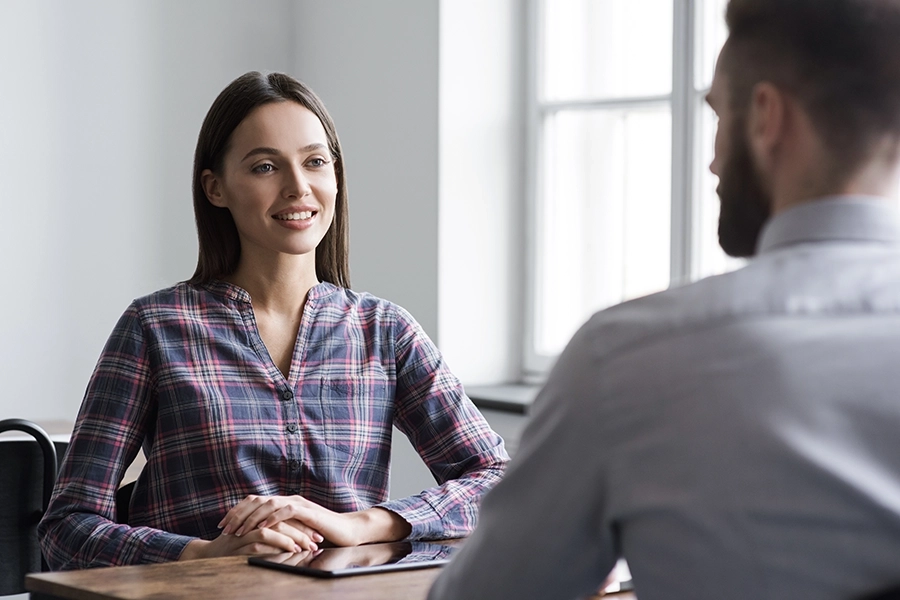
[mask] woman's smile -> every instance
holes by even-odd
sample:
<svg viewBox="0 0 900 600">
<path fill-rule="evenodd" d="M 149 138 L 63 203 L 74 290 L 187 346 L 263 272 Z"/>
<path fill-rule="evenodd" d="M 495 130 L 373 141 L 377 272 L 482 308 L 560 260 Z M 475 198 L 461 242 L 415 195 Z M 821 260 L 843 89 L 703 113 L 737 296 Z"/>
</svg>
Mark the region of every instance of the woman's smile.
<svg viewBox="0 0 900 600">
<path fill-rule="evenodd" d="M 318 216 L 318 210 L 307 208 L 290 208 L 273 215 L 273 218 L 282 226 L 289 229 L 298 230 L 304 230 L 313 226 Z"/>
</svg>

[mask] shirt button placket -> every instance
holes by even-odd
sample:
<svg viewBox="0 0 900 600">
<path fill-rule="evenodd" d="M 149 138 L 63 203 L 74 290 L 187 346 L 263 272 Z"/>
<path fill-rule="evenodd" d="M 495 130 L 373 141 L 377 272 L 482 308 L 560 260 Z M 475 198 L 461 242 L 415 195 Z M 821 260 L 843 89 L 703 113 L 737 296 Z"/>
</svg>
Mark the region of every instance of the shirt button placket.
<svg viewBox="0 0 900 600">
<path fill-rule="evenodd" d="M 282 411 L 283 417 L 287 422 L 285 426 L 285 430 L 288 435 L 287 444 L 288 452 L 288 456 L 295 457 L 299 457 L 300 453 L 300 443 L 299 436 L 295 435 L 299 432 L 299 426 L 298 422 L 292 422 L 299 419 L 299 413 L 296 403 L 291 402 L 295 397 L 293 391 L 289 388 L 284 388 L 281 392 L 280 397 L 283 409 Z M 301 469 L 301 461 L 297 458 L 289 458 L 287 461 L 287 468 L 288 472 L 287 477 L 288 482 L 295 483 L 297 475 Z M 300 493 L 294 486 L 286 491 L 290 495 L 296 495 Z"/>
</svg>

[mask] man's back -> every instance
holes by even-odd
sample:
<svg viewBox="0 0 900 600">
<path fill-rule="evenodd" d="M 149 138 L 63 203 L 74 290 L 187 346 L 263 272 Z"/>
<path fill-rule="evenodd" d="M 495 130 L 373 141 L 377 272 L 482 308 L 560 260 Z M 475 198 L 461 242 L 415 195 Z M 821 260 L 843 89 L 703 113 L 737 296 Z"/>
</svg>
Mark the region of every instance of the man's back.
<svg viewBox="0 0 900 600">
<path fill-rule="evenodd" d="M 493 549 L 487 565 L 455 565 L 456 573 L 466 572 L 467 583 L 443 577 L 438 585 L 462 585 L 480 597 L 567 598 L 583 593 L 609 570 L 620 551 L 629 561 L 639 599 L 849 599 L 900 580 L 900 349 L 900 220 L 884 200 L 823 200 L 793 209 L 772 220 L 764 236 L 761 255 L 742 270 L 600 312 L 574 337 L 539 400 L 540 407 L 517 459 L 521 463 L 484 503 L 483 518 L 493 523 L 491 532 L 477 531 L 461 561 L 488 553 L 475 551 L 483 542 Z M 524 527 L 532 531 L 539 560 L 523 559 L 512 545 Z M 501 572 L 517 568 L 520 590 L 511 590 Z M 502 590 L 491 591 L 492 572 L 505 582 Z M 513 502 L 528 496 L 528 508 Z"/>
<path fill-rule="evenodd" d="M 622 308 L 659 322 L 654 333 L 611 356 L 595 374 L 610 394 L 596 400 L 611 404 L 603 412 L 621 413 L 622 423 L 604 423 L 602 437 L 609 436 L 605 470 L 609 475 L 604 522 L 616 524 L 642 599 L 684 597 L 737 598 L 744 587 L 748 598 L 846 598 L 900 577 L 900 244 L 850 238 L 845 228 L 837 239 L 773 248 L 741 271 Z M 825 212 L 846 228 L 847 206 L 808 206 L 783 216 L 799 222 L 802 213 Z M 590 337 L 601 348 L 608 324 L 600 316 Z M 673 593 L 672 585 L 683 586 L 683 594 Z M 640 435 L 629 423 L 638 420 Z"/>
</svg>

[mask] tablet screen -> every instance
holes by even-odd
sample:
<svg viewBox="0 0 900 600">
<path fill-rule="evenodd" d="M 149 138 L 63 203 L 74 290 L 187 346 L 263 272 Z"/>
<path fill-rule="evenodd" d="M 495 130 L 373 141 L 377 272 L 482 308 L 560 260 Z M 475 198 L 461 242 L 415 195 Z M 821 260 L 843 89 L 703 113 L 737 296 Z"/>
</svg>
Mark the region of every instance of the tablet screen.
<svg viewBox="0 0 900 600">
<path fill-rule="evenodd" d="M 248 562 L 253 565 L 273 568 L 316 577 L 337 577 L 379 572 L 436 567 L 447 563 L 454 548 L 442 544 L 419 542 L 393 542 L 350 547 L 324 548 L 312 553 L 306 552 L 249 557 Z"/>
</svg>

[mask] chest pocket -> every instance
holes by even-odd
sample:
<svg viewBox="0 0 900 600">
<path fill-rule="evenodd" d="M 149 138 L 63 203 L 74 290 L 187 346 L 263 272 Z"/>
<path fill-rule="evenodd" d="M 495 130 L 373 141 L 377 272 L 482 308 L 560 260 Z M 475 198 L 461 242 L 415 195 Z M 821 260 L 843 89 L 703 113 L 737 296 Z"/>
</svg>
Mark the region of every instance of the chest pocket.
<svg viewBox="0 0 900 600">
<path fill-rule="evenodd" d="M 342 453 L 376 463 L 389 459 L 393 417 L 393 388 L 385 377 L 360 376 L 356 377 L 322 378 L 319 400 L 324 420 L 323 429 L 325 445 Z"/>
</svg>

